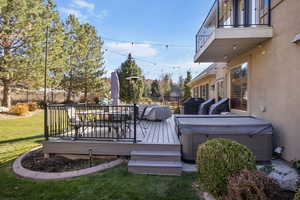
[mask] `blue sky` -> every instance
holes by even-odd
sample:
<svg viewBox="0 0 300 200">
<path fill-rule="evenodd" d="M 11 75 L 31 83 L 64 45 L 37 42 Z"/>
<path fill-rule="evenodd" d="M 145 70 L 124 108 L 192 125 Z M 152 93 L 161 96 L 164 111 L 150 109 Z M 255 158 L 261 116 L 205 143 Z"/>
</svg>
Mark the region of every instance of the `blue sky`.
<svg viewBox="0 0 300 200">
<path fill-rule="evenodd" d="M 162 73 L 171 73 L 175 81 L 181 75 L 185 75 L 187 70 L 191 70 L 194 76 L 207 67 L 208 63 L 198 64 L 193 63 L 193 58 L 195 50 L 195 35 L 206 16 L 214 0 L 112 0 L 56 0 L 60 14 L 64 18 L 69 14 L 73 14 L 77 16 L 82 23 L 89 23 L 93 25 L 97 28 L 98 33 L 104 41 L 105 57 L 105 67 L 107 74 L 119 67 L 122 62 L 126 59 L 126 55 L 131 52 L 136 60 L 137 64 L 141 67 L 146 78 L 159 79 Z M 181 47 L 176 47 L 171 45 L 178 45 Z M 170 45 L 167 49 L 165 45 Z M 155 45 L 157 43 L 162 45 Z"/>
</svg>

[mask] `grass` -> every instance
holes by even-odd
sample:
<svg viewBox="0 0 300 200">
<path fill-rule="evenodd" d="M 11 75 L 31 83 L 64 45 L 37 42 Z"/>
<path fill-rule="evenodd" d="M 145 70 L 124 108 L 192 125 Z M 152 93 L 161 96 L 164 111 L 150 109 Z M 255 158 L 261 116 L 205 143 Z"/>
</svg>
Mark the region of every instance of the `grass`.
<svg viewBox="0 0 300 200">
<path fill-rule="evenodd" d="M 55 181 L 37 181 L 16 177 L 11 170 L 11 162 L 18 155 L 34 147 L 39 145 L 43 138 L 41 134 L 43 131 L 43 114 L 39 113 L 31 117 L 6 120 L 0 120 L 0 200 L 82 200 L 140 200 L 145 199 L 152 200 L 179 200 L 183 199 L 187 200 L 200 199 L 192 185 L 196 179 L 195 174 L 185 174 L 180 177 L 152 176 L 129 174 L 125 165 L 101 172 L 90 175 L 65 180 Z"/>
<path fill-rule="evenodd" d="M 30 117 L 21 118 L 4 120 L 0 120 L 0 167 L 4 163 L 13 159 L 18 155 L 32 148 L 40 145 L 43 138 L 43 113 L 38 113 Z"/>
</svg>

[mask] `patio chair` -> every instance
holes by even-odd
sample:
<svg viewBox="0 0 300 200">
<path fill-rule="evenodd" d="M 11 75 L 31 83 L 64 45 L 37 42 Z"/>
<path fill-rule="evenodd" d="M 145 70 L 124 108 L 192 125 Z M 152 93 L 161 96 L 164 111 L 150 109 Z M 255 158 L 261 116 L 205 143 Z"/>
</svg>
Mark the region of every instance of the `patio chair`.
<svg viewBox="0 0 300 200">
<path fill-rule="evenodd" d="M 200 115 L 207 115 L 209 114 L 209 110 L 212 104 L 213 105 L 215 103 L 215 99 L 211 98 L 207 100 L 200 105 L 199 112 Z"/>
<path fill-rule="evenodd" d="M 136 106 L 138 107 L 137 118 L 136 125 L 139 126 L 142 132 L 142 134 L 145 138 L 145 134 L 144 130 L 148 128 L 149 126 L 148 127 L 142 122 L 145 121 L 145 114 L 147 109 L 150 105 L 141 104 L 141 105 Z M 133 112 L 130 118 L 133 119 L 133 116 L 134 112 Z M 132 124 L 135 122 L 131 121 Z"/>
<path fill-rule="evenodd" d="M 222 99 L 216 103 L 210 106 L 209 115 L 217 114 L 221 114 L 223 112 L 230 112 L 229 105 L 229 98 L 224 98 Z"/>
<path fill-rule="evenodd" d="M 86 128 L 90 127 L 93 128 L 97 128 L 108 127 L 110 132 L 113 128 L 114 129 L 120 138 L 119 133 L 119 129 L 121 129 L 121 134 L 126 134 L 126 128 L 129 128 L 129 126 L 126 122 L 127 119 L 125 119 L 125 117 L 116 116 L 118 117 L 113 117 L 112 121 L 105 120 L 88 120 L 84 117 L 80 117 L 76 111 L 75 107 L 68 107 L 66 109 L 70 124 L 70 125 L 74 127 L 75 131 L 75 139 L 77 139 L 80 134 L 79 130 L 82 129 L 82 133 L 84 132 Z M 125 123 L 123 122 L 122 124 L 122 119 Z"/>
</svg>

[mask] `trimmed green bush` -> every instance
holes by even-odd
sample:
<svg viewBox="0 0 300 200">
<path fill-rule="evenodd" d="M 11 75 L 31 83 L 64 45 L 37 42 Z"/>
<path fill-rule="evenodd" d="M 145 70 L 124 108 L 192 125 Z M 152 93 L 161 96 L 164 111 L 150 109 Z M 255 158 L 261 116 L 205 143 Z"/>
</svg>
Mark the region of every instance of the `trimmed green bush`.
<svg viewBox="0 0 300 200">
<path fill-rule="evenodd" d="M 239 173 L 232 175 L 228 180 L 227 194 L 224 198 L 224 200 L 262 200 L 281 200 L 285 198 L 281 194 L 282 190 L 279 185 L 276 181 L 269 177 L 264 173 L 260 171 L 252 171 L 245 169 Z"/>
<path fill-rule="evenodd" d="M 231 140 L 225 139 L 216 139 L 210 140 L 200 145 L 199 144 L 197 155 L 197 164 L 200 184 L 204 187 L 205 190 L 209 192 L 216 197 L 222 196 L 226 193 L 227 189 L 227 185 L 228 177 L 244 169 L 254 170 L 256 169 L 255 162 L 255 157 L 249 149 L 243 145 Z"/>
<path fill-rule="evenodd" d="M 294 197 L 294 200 L 300 200 L 300 187 Z"/>
</svg>

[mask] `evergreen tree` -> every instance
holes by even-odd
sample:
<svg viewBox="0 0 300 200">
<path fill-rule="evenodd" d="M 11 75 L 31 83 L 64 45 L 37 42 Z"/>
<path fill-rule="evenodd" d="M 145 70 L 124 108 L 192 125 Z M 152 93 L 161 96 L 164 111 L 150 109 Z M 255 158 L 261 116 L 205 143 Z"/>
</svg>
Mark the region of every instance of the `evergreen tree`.
<svg viewBox="0 0 300 200">
<path fill-rule="evenodd" d="M 128 77 L 134 77 L 132 76 L 142 77 L 142 73 L 141 70 L 135 62 L 131 55 L 132 54 L 129 54 L 127 60 L 121 64 L 121 65 L 117 72 L 118 72 L 119 79 L 120 85 L 120 100 L 125 102 L 127 103 L 138 102 L 141 98 L 143 93 L 144 87 L 144 85 L 143 80 L 131 81 L 127 80 Z"/>
<path fill-rule="evenodd" d="M 184 95 L 183 94 L 184 88 L 184 81 L 185 81 L 183 77 L 184 76 L 179 76 L 178 86 L 180 90 L 180 96 Z"/>
<path fill-rule="evenodd" d="M 150 97 L 151 95 L 151 87 L 152 81 L 150 82 L 149 80 L 145 80 L 144 78 L 144 88 L 143 97 Z"/>
<path fill-rule="evenodd" d="M 169 74 L 166 74 L 162 75 L 162 77 L 160 81 L 160 93 L 163 100 L 164 102 L 164 97 L 167 96 L 169 96 L 171 90 L 171 86 L 172 82 L 171 79 L 171 75 Z"/>
<path fill-rule="evenodd" d="M 59 87 L 64 76 L 65 71 L 69 69 L 67 56 L 67 52 L 64 45 L 65 41 L 65 34 L 64 27 L 60 20 L 60 17 L 57 11 L 54 11 L 56 7 L 53 3 L 52 0 L 47 1 L 49 2 L 46 11 L 48 16 L 50 16 L 51 14 L 52 21 L 48 23 L 48 48 L 47 71 L 48 69 L 47 76 L 47 86 L 52 89 L 55 89 Z"/>
<path fill-rule="evenodd" d="M 67 102 L 71 101 L 72 93 L 83 93 L 83 101 L 86 102 L 90 94 L 92 96 L 102 90 L 104 86 L 104 81 L 101 76 L 104 74 L 103 61 L 103 53 L 101 50 L 103 43 L 97 33 L 95 28 L 89 24 L 80 24 L 78 20 L 74 15 L 70 15 L 67 19 L 65 26 L 66 37 L 65 42 L 65 47 L 68 55 L 69 61 L 69 69 L 66 73 L 61 85 L 67 91 Z"/>
<path fill-rule="evenodd" d="M 190 71 L 187 71 L 187 77 L 185 78 L 184 85 L 184 94 L 183 98 L 186 99 L 192 96 L 191 89 L 188 85 L 188 83 L 192 80 L 192 76 Z"/>
<path fill-rule="evenodd" d="M 65 36 L 64 49 L 66 50 L 68 57 L 67 55 L 68 63 L 68 69 L 69 70 L 64 73 L 64 77 L 61 83 L 61 87 L 65 90 L 67 91 L 67 97 L 66 101 L 69 102 L 71 101 L 72 94 L 76 92 L 79 92 L 79 80 L 77 72 L 79 67 L 77 57 L 81 56 L 81 47 L 79 44 L 79 40 L 80 24 L 77 18 L 73 15 L 69 15 L 64 25 L 65 32 Z"/>
<path fill-rule="evenodd" d="M 158 80 L 154 80 L 151 85 L 151 96 L 154 97 L 160 97 L 160 92 L 159 81 Z"/>
<path fill-rule="evenodd" d="M 2 106 L 10 106 L 10 89 L 12 85 L 25 82 L 27 80 L 33 81 L 40 80 L 42 69 L 41 60 L 43 57 L 44 50 L 45 32 L 46 26 L 53 22 L 54 18 L 56 17 L 53 13 L 54 4 L 50 0 L 45 3 L 43 0 L 7 0 L 5 4 L 1 4 L 0 25 L 0 80 L 3 85 L 3 93 Z"/>
<path fill-rule="evenodd" d="M 86 102 L 89 94 L 93 93 L 100 90 L 104 85 L 104 83 L 101 77 L 104 73 L 103 62 L 103 54 L 101 50 L 102 44 L 101 38 L 97 36 L 96 28 L 88 24 L 81 25 L 80 34 L 76 45 L 80 45 L 82 48 L 79 55 L 76 57 L 77 65 L 77 71 L 78 81 L 80 92 L 84 93 L 84 101 Z"/>
</svg>

